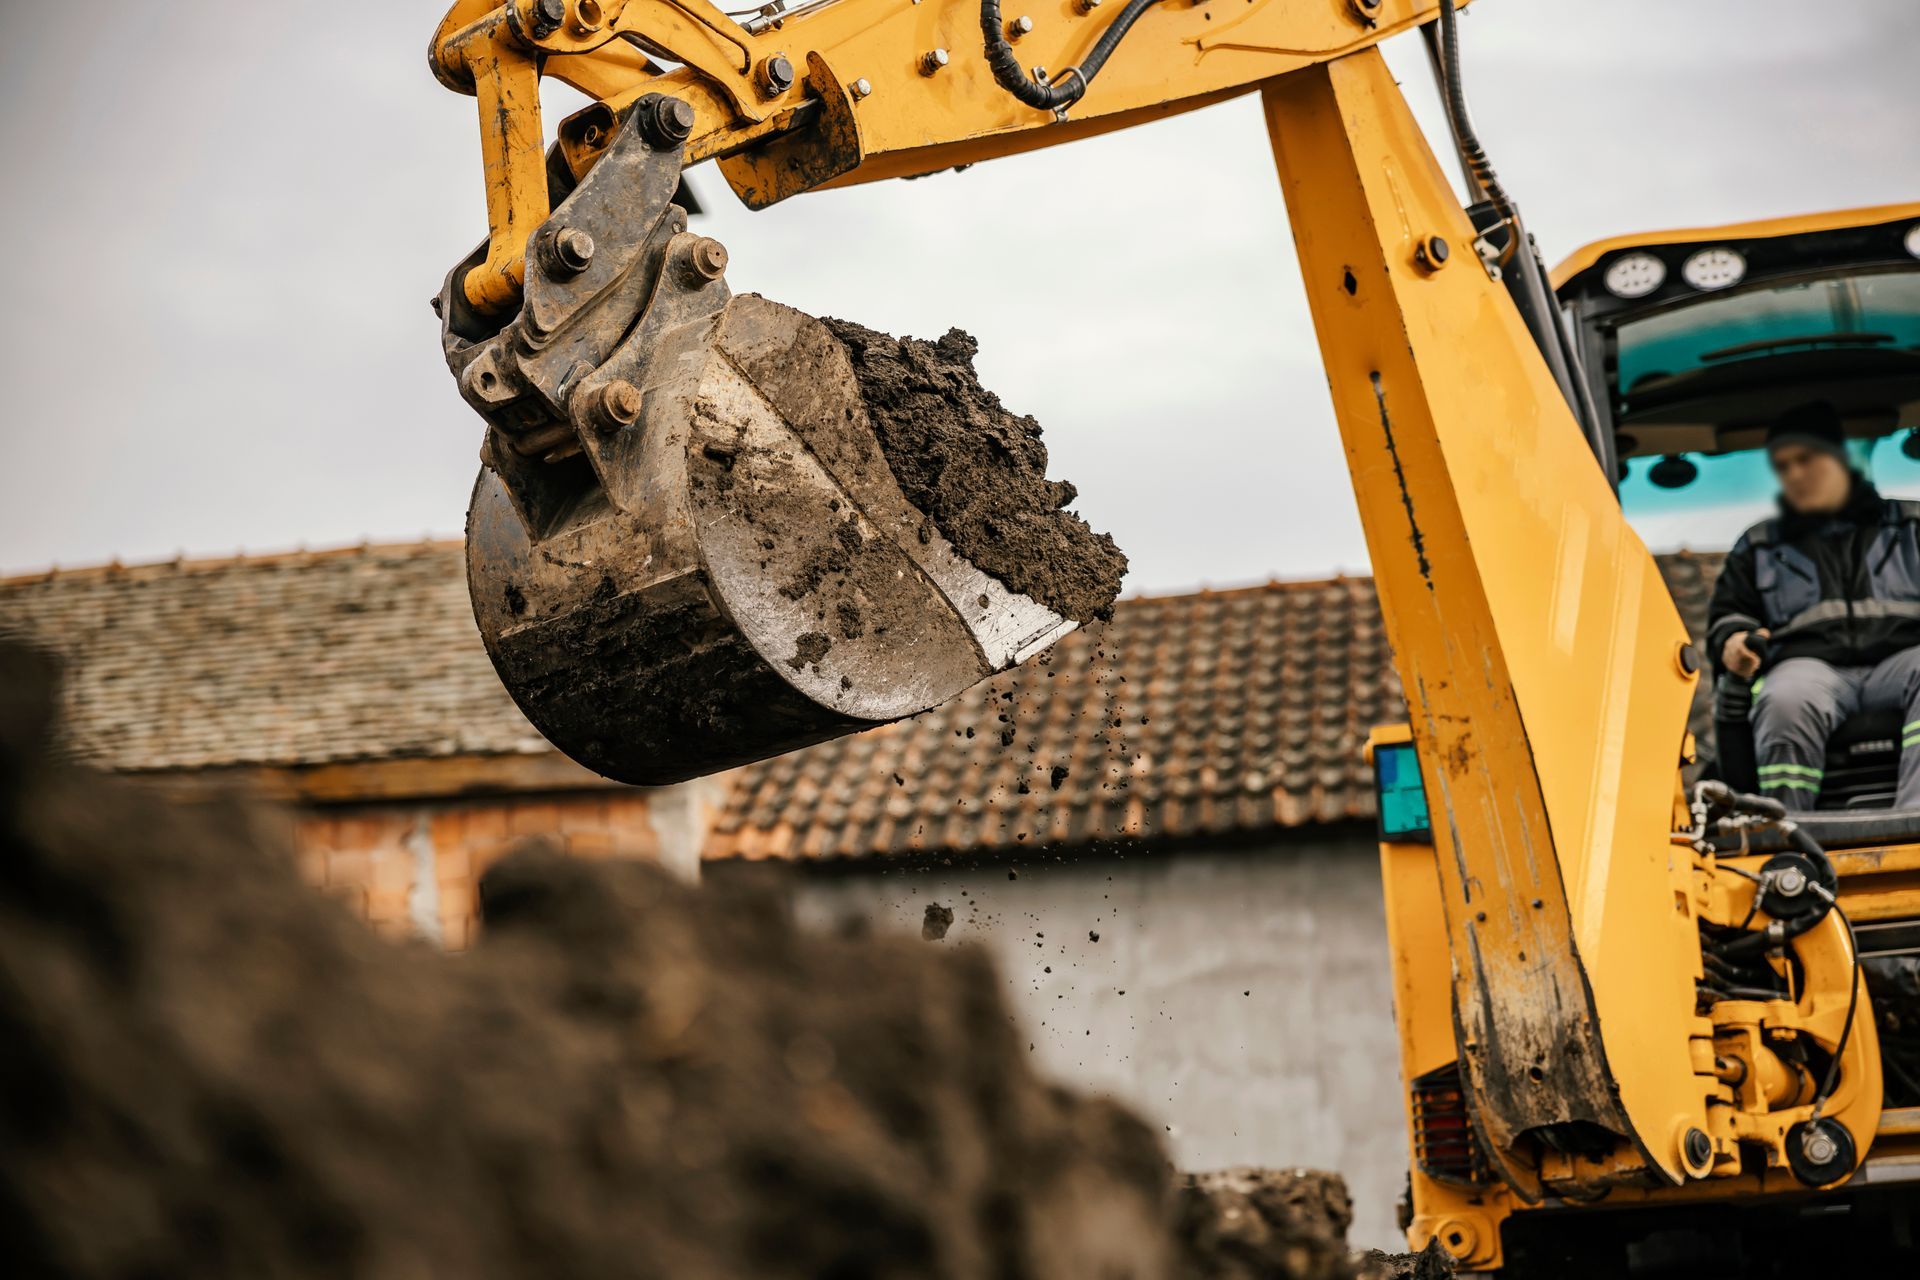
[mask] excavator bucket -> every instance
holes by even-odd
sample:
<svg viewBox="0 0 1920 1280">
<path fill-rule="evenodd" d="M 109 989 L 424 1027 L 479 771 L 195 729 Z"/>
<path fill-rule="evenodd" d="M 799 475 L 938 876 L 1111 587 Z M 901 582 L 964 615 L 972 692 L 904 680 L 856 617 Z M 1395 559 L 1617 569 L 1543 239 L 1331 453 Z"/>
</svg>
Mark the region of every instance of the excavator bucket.
<svg viewBox="0 0 1920 1280">
<path fill-rule="evenodd" d="M 465 396 L 491 424 L 468 517 L 468 578 L 478 628 L 504 685 L 537 728 L 566 754 L 610 778 L 654 785 L 712 772 L 919 712 L 1040 651 L 1111 603 L 1125 559 L 1059 507 L 1072 488 L 1045 485 L 1036 432 L 948 365 L 877 335 L 878 348 L 851 347 L 825 322 L 756 296 L 730 294 L 721 246 L 685 230 L 685 213 L 670 202 L 680 174 L 678 150 L 646 135 L 643 99 L 610 149 L 531 241 L 522 310 L 501 324 L 465 306 L 460 278 L 482 253 L 451 273 L 441 297 L 446 352 Z M 931 413 L 948 427 L 985 407 L 997 415 L 980 478 L 964 474 L 975 455 L 949 442 L 934 469 L 899 452 L 929 443 L 896 416 Z M 1101 590 L 1063 589 L 1055 559 L 1090 559 Z M 898 397 L 881 411 L 855 362 L 879 362 Z M 990 572 L 954 545 L 955 529 L 998 571 Z M 911 497 L 895 468 L 913 477 Z"/>
</svg>

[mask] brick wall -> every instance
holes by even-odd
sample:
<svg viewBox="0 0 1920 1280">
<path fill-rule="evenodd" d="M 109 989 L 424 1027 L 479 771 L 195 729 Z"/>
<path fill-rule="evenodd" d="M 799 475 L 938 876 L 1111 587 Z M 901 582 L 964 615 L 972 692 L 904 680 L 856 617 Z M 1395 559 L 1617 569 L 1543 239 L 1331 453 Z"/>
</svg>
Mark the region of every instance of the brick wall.
<svg viewBox="0 0 1920 1280">
<path fill-rule="evenodd" d="M 617 791 L 306 807 L 295 812 L 293 839 L 301 872 L 311 882 L 348 903 L 381 930 L 395 935 L 416 934 L 455 950 L 469 943 L 475 917 L 476 884 L 487 867 L 522 840 L 542 836 L 577 856 L 597 858 L 614 856 L 683 862 L 674 848 L 663 848 L 662 825 L 670 847 L 675 834 L 657 792 Z"/>
</svg>

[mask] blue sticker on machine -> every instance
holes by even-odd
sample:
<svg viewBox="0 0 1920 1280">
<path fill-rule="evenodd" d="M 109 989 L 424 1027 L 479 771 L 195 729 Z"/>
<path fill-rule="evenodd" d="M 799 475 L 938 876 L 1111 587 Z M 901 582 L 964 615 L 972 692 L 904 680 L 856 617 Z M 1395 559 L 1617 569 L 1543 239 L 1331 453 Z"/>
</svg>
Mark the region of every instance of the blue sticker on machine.
<svg viewBox="0 0 1920 1280">
<path fill-rule="evenodd" d="M 1373 754 L 1381 840 L 1385 841 L 1430 842 L 1432 838 L 1430 815 L 1413 743 L 1376 744 Z"/>
</svg>

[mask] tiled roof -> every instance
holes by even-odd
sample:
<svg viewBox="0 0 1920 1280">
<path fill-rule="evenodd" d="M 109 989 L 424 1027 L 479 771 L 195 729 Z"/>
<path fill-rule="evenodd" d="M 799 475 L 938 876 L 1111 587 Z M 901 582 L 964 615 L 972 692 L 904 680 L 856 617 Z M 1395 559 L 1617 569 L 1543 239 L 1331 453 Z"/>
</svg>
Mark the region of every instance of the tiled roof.
<svg viewBox="0 0 1920 1280">
<path fill-rule="evenodd" d="M 1043 660 L 1001 676 L 920 717 L 852 738 L 835 740 L 745 769 L 709 849 L 711 853 L 832 857 L 905 851 L 1082 843 L 1107 837 L 1228 832 L 1341 820 L 1360 813 L 1363 767 L 1352 747 L 1374 721 L 1398 713 L 1400 698 L 1370 580 L 1344 579 L 1124 601 L 1110 624 L 1070 635 Z"/>
<path fill-rule="evenodd" d="M 294 765 L 376 758 L 547 752 L 550 748 L 521 716 L 495 677 L 473 626 L 458 543 L 426 543 L 208 561 L 70 570 L 0 582 L 0 625 L 35 635 L 68 656 L 69 740 L 77 754 L 105 766 L 124 769 L 188 769 L 232 765 Z"/>
<path fill-rule="evenodd" d="M 917 718 L 741 769 L 707 848 L 708 856 L 857 857 L 911 851 L 982 851 L 1079 844 L 1123 836 L 1166 840 L 1372 818 L 1374 796 L 1360 752 L 1369 727 L 1404 714 L 1370 578 L 1346 578 L 1122 601 L 1111 624 L 1070 635 L 1051 654 Z M 302 764 L 431 756 L 541 754 L 550 750 L 513 706 L 493 674 L 472 624 L 458 544 L 424 543 L 219 561 L 70 571 L 0 582 L 0 621 L 46 637 L 72 657 L 70 737 L 81 755 L 122 770 Z M 1692 631 L 1699 635 L 1720 555 L 1679 553 L 1659 560 Z"/>
<path fill-rule="evenodd" d="M 1131 837 L 1152 841 L 1204 837 L 1373 817 L 1375 798 L 1361 752 L 1370 727 L 1405 715 L 1371 579 L 1346 578 L 1123 601 L 1110 625 L 1068 636 L 1047 660 L 1006 674 L 917 719 L 809 748 L 743 770 L 707 849 L 708 856 L 835 858 L 911 852 L 977 852 Z M 1698 636 L 1721 555 L 1681 553 L 1659 559 L 1690 629 Z"/>
</svg>

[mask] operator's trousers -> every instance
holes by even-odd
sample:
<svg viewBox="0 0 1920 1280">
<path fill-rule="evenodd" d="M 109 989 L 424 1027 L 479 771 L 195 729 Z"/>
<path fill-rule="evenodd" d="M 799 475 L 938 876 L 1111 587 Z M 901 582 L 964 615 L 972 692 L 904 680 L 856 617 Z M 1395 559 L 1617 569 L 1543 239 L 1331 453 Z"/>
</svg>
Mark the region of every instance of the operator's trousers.
<svg viewBox="0 0 1920 1280">
<path fill-rule="evenodd" d="M 1783 802 L 1791 811 L 1813 809 L 1822 784 L 1826 746 L 1831 734 L 1854 713 L 1888 707 L 1898 708 L 1902 719 L 1897 808 L 1920 808 L 1920 647 L 1908 648 L 1873 667 L 1836 667 L 1816 658 L 1788 658 L 1767 672 L 1755 685 L 1752 718 L 1760 786 L 1764 794 Z"/>
</svg>

